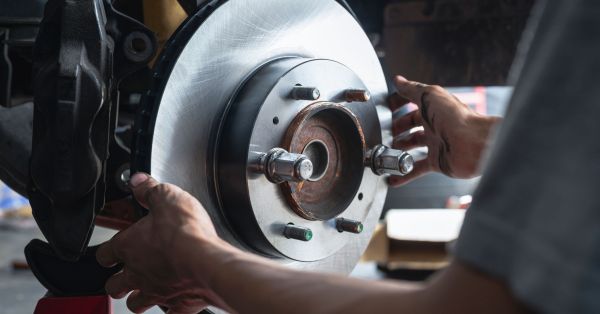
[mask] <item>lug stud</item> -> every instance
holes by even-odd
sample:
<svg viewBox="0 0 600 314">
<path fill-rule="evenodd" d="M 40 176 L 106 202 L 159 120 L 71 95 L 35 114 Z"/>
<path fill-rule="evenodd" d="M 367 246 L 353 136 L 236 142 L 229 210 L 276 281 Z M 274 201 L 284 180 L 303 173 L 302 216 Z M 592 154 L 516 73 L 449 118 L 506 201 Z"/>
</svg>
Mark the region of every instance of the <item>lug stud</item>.
<svg viewBox="0 0 600 314">
<path fill-rule="evenodd" d="M 320 90 L 315 87 L 309 87 L 297 86 L 292 89 L 292 90 L 291 94 L 292 98 L 299 100 L 318 100 L 320 97 Z"/>
<path fill-rule="evenodd" d="M 306 155 L 290 153 L 283 149 L 279 148 L 275 148 L 264 154 L 261 160 L 261 169 L 269 181 L 278 184 L 287 181 L 301 182 L 309 179 L 313 174 L 313 164 Z"/>
<path fill-rule="evenodd" d="M 290 224 L 286 225 L 283 233 L 286 238 L 298 240 L 307 242 L 311 240 L 313 236 L 313 233 L 311 229 L 303 227 L 300 227 L 290 223 Z"/>
<path fill-rule="evenodd" d="M 344 92 L 344 99 L 348 102 L 367 102 L 370 100 L 371 96 L 369 91 L 360 89 L 349 89 Z"/>
<path fill-rule="evenodd" d="M 357 221 L 349 219 L 342 218 L 338 218 L 335 220 L 336 228 L 339 232 L 348 232 L 352 233 L 359 234 L 363 231 L 363 224 L 359 221 Z"/>
<path fill-rule="evenodd" d="M 407 152 L 400 150 L 393 149 L 383 145 L 377 145 L 372 151 L 368 157 L 373 172 L 379 175 L 389 174 L 393 175 L 402 176 L 406 175 L 413 171 L 414 167 L 414 158 Z"/>
</svg>

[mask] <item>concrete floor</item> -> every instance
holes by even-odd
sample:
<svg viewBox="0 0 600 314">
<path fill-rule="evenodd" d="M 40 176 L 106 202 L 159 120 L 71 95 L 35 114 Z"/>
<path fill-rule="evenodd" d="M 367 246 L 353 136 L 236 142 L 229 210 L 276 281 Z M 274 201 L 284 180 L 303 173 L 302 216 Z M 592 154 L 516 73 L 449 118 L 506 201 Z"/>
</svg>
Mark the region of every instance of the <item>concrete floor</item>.
<svg viewBox="0 0 600 314">
<path fill-rule="evenodd" d="M 25 261 L 23 250 L 25 246 L 31 239 L 36 238 L 44 239 L 38 228 L 34 225 L 28 228 L 18 229 L 5 227 L 0 225 L 0 314 L 17 314 L 32 313 L 39 298 L 45 294 L 46 290 L 38 282 L 29 270 L 13 270 L 11 265 L 13 261 L 18 260 Z M 376 279 L 384 277 L 381 273 L 377 271 L 374 264 L 359 264 L 351 275 L 353 276 L 368 279 Z M 115 233 L 110 230 L 97 227 L 90 243 L 97 244 L 106 241 Z M 126 307 L 124 299 L 113 301 L 113 308 L 114 314 L 130 313 Z M 156 307 L 146 313 L 164 313 Z"/>
<path fill-rule="evenodd" d="M 23 250 L 25 246 L 31 239 L 35 238 L 44 239 L 38 228 L 34 226 L 23 229 L 8 228 L 0 226 L 0 314 L 21 314 L 32 313 L 39 298 L 45 294 L 46 289 L 40 285 L 31 272 L 27 270 L 13 270 L 11 265 L 14 260 L 25 261 Z M 114 233 L 113 231 L 101 228 L 97 228 L 92 238 L 91 242 L 97 244 L 109 239 Z M 125 304 L 125 299 L 113 301 L 113 306 L 114 314 L 129 313 Z M 153 308 L 148 313 L 163 313 L 159 308 Z"/>
</svg>

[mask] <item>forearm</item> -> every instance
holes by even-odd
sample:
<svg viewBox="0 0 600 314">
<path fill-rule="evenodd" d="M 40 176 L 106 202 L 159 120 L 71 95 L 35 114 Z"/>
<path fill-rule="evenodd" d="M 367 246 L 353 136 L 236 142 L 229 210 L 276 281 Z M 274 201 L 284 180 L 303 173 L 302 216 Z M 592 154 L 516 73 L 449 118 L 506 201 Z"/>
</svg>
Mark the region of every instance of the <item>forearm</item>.
<svg viewBox="0 0 600 314">
<path fill-rule="evenodd" d="M 407 284 L 367 281 L 339 276 L 296 271 L 261 258 L 234 250 L 229 250 L 216 259 L 220 261 L 212 267 L 211 290 L 232 309 L 244 313 L 357 313 L 376 312 L 380 313 L 392 311 L 396 313 L 420 313 L 423 309 L 421 286 L 417 284 Z"/>
<path fill-rule="evenodd" d="M 528 313 L 527 309 L 516 300 L 502 282 L 476 270 L 458 261 L 454 261 L 446 270 L 442 271 L 430 281 L 422 284 L 378 281 L 367 281 L 335 275 L 330 275 L 297 271 L 238 250 L 226 245 L 219 248 L 212 247 L 212 253 L 202 256 L 211 266 L 203 270 L 212 272 L 209 285 L 214 294 L 227 305 L 228 310 L 243 313 L 396 313 L 424 314 L 435 313 L 499 313 Z"/>
</svg>

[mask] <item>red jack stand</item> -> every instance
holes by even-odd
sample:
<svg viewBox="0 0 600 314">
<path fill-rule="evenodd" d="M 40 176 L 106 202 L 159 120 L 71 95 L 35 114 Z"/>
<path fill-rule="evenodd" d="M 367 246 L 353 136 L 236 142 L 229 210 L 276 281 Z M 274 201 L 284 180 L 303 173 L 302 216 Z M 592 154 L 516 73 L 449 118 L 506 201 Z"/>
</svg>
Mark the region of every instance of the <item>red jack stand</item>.
<svg viewBox="0 0 600 314">
<path fill-rule="evenodd" d="M 104 295 L 100 295 L 98 296 L 64 297 L 52 297 L 46 296 L 39 300 L 35 309 L 34 314 L 113 314 L 110 296 Z"/>
</svg>

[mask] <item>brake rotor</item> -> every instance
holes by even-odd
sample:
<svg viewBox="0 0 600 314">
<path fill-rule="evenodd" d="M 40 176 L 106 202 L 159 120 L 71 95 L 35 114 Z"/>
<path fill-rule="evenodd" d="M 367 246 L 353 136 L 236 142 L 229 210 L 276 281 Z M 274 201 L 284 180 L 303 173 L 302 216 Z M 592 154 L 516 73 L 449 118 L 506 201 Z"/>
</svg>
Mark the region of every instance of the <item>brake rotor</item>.
<svg viewBox="0 0 600 314">
<path fill-rule="evenodd" d="M 388 92 L 381 66 L 368 38 L 349 11 L 334 0 L 230 0 L 209 2 L 186 21 L 168 43 L 156 66 L 152 88 L 144 98 L 143 109 L 136 124 L 137 137 L 133 151 L 133 170 L 149 172 L 160 181 L 175 184 L 197 197 L 211 217 L 220 236 L 239 248 L 259 254 L 294 268 L 349 274 L 366 247 L 380 215 L 387 190 L 385 180 L 365 165 L 366 157 L 373 148 L 381 144 L 384 131 L 389 132 L 391 113 L 382 107 Z M 300 182 L 291 180 L 274 184 L 264 168 L 265 159 L 273 148 L 281 148 L 296 156 L 307 156 L 312 162 L 308 179 Z M 296 87 L 316 87 L 312 94 L 296 97 L 293 92 Z M 341 232 L 339 222 L 361 222 L 352 232 Z M 348 91 L 366 91 L 364 99 L 350 97 Z"/>
</svg>

